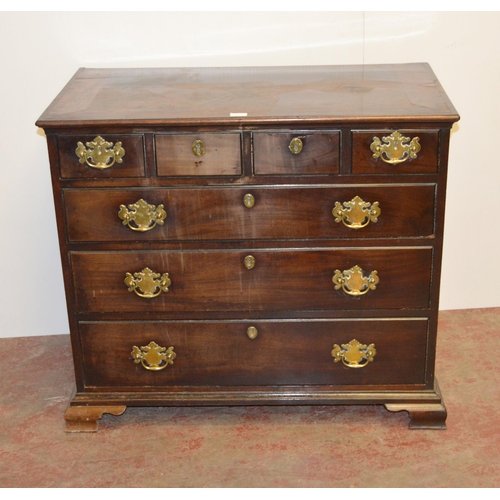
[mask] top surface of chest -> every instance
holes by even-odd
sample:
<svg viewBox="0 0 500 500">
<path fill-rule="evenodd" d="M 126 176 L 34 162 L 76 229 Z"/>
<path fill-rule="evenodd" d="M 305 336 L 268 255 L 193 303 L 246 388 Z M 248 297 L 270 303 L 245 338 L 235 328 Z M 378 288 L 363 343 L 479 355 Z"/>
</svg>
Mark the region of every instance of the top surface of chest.
<svg viewBox="0 0 500 500">
<path fill-rule="evenodd" d="M 427 63 L 389 65 L 211 68 L 97 69 L 80 69 L 36 123 L 44 128 L 103 124 L 119 126 L 128 123 L 145 126 L 206 123 L 224 125 L 248 125 L 265 122 L 288 123 L 302 121 L 319 124 L 329 122 L 339 123 L 397 121 L 452 123 L 458 119 L 457 112 Z"/>
</svg>

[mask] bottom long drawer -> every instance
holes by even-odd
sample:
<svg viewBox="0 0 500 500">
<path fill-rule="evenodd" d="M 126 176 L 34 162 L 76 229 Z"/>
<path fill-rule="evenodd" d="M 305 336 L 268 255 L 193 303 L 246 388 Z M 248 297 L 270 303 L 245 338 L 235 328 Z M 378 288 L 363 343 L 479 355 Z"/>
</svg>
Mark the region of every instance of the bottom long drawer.
<svg viewBox="0 0 500 500">
<path fill-rule="evenodd" d="M 333 320 L 215 321 L 81 322 L 79 326 L 86 388 L 120 388 L 146 391 L 178 386 L 340 385 L 364 385 L 423 384 L 427 382 L 425 369 L 427 349 L 428 319 L 413 319 Z"/>
</svg>

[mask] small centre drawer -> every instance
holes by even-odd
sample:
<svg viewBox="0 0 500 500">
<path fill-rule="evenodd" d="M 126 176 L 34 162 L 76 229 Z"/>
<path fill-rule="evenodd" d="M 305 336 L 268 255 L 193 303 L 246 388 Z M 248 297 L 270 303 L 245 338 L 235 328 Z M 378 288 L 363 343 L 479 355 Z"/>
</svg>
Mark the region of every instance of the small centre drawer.
<svg viewBox="0 0 500 500">
<path fill-rule="evenodd" d="M 157 175 L 162 176 L 238 176 L 242 175 L 241 152 L 241 133 L 188 133 L 186 134 L 159 134 L 155 135 Z"/>
<path fill-rule="evenodd" d="M 275 132 L 253 132 L 254 164 L 254 175 L 292 175 L 296 176 L 309 175 L 326 175 L 339 173 L 340 155 L 340 131 L 322 132 L 302 132 L 298 131 L 293 133 Z"/>
</svg>

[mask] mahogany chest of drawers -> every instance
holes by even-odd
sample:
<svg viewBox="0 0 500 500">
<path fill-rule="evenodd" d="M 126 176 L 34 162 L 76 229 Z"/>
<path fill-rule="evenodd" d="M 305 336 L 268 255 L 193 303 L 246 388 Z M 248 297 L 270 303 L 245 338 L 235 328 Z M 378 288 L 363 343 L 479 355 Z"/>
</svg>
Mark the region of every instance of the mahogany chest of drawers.
<svg viewBox="0 0 500 500">
<path fill-rule="evenodd" d="M 76 376 L 76 391 L 65 414 L 68 431 L 93 431 L 103 413 L 121 414 L 127 406 L 382 404 L 390 411 L 409 411 L 411 428 L 445 428 L 446 411 L 434 374 L 447 164 L 450 127 L 460 118 L 427 63 L 399 65 L 175 69 L 80 69 L 37 122 L 47 135 Z"/>
</svg>

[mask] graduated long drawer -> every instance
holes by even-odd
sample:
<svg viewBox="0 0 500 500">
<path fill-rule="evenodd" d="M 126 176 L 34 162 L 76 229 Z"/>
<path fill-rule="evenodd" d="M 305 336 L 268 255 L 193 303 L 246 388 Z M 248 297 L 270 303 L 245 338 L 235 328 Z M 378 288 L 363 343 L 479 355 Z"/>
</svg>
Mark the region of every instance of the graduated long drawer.
<svg viewBox="0 0 500 500">
<path fill-rule="evenodd" d="M 85 371 L 85 386 L 90 387 L 131 387 L 146 391 L 163 387 L 184 386 L 231 386 L 312 384 L 331 385 L 424 384 L 428 321 L 423 319 L 374 320 L 331 320 L 199 322 L 81 322 L 79 328 Z"/>
<path fill-rule="evenodd" d="M 343 309 L 375 309 L 424 308 L 429 307 L 432 247 L 412 247 L 408 248 L 334 248 L 307 250 L 288 250 L 284 249 L 184 251 L 71 252 L 71 260 L 78 312 L 247 311 L 318 310 Z"/>
<path fill-rule="evenodd" d="M 173 188 L 64 190 L 68 235 L 69 241 L 163 241 L 349 238 L 428 237 L 434 235 L 435 199 L 435 184 L 405 185 L 388 185 L 372 186 L 314 187 L 297 187 L 269 188 L 254 186 L 239 188 Z M 136 203 L 142 199 L 149 207 L 142 203 Z"/>
</svg>

